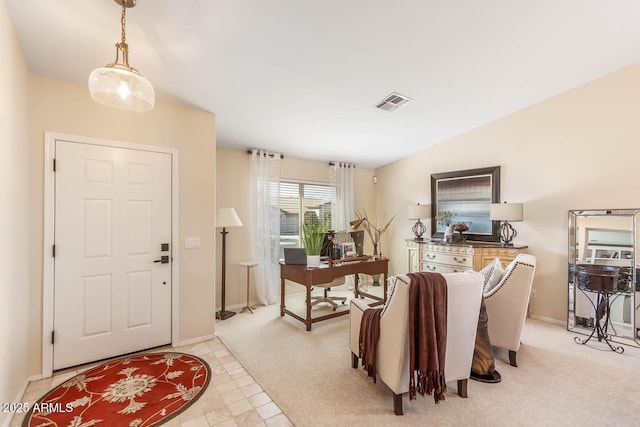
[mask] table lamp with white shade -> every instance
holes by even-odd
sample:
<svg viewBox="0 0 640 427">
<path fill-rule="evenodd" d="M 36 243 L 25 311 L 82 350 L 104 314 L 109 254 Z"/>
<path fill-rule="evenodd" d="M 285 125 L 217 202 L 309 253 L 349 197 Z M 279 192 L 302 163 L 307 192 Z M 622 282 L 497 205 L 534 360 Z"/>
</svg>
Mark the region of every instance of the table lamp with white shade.
<svg viewBox="0 0 640 427">
<path fill-rule="evenodd" d="M 236 312 L 225 310 L 226 268 L 226 235 L 228 234 L 227 227 L 239 227 L 243 225 L 234 208 L 218 208 L 216 214 L 215 220 L 216 228 L 222 228 L 221 234 L 222 236 L 222 264 L 221 310 L 215 314 L 217 319 L 225 320 L 235 315 Z"/>
<path fill-rule="evenodd" d="M 419 204 L 413 205 L 415 204 L 408 205 L 408 213 L 407 217 L 411 220 L 417 220 L 412 229 L 415 236 L 415 241 L 421 241 L 423 240 L 422 236 L 426 230 L 425 226 L 420 220 L 430 218 L 431 213 L 431 209 L 430 205 L 423 205 Z"/>
<path fill-rule="evenodd" d="M 500 240 L 503 245 L 509 245 L 513 239 L 517 236 L 517 231 L 513 228 L 509 222 L 517 222 L 523 220 L 523 203 L 509 203 L 505 202 L 503 203 L 495 203 L 490 205 L 490 219 L 493 220 L 502 221 L 499 232 Z"/>
</svg>

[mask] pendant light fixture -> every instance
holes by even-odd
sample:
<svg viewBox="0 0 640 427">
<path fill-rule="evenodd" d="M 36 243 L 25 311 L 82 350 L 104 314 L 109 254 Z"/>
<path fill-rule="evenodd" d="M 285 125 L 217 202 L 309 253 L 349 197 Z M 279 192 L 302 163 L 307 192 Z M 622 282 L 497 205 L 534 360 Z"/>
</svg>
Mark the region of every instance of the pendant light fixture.
<svg viewBox="0 0 640 427">
<path fill-rule="evenodd" d="M 126 9 L 136 6 L 136 0 L 113 0 L 122 7 L 121 22 L 121 42 L 116 44 L 116 55 L 115 62 L 94 70 L 89 77 L 89 90 L 92 98 L 98 102 L 114 108 L 131 111 L 147 111 L 153 108 L 155 100 L 155 92 L 150 82 L 140 75 L 138 71 L 129 65 L 125 29 L 126 23 Z"/>
</svg>

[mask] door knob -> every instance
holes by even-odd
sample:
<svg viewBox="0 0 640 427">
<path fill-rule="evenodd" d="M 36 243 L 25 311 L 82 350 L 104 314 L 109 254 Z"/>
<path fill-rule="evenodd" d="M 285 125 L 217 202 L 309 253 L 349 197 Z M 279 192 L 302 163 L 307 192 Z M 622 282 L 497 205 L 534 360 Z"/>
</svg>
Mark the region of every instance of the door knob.
<svg viewBox="0 0 640 427">
<path fill-rule="evenodd" d="M 164 264 L 169 263 L 169 257 L 168 255 L 164 255 L 160 257 L 162 258 L 158 260 L 154 260 L 154 263 L 160 263 Z"/>
</svg>

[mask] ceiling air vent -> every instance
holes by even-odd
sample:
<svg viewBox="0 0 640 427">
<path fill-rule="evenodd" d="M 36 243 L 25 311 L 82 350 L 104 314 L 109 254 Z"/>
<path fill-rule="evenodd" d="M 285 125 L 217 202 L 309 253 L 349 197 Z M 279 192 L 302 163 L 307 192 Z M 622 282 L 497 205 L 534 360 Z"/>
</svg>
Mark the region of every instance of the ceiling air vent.
<svg viewBox="0 0 640 427">
<path fill-rule="evenodd" d="M 376 108 L 386 111 L 394 111 L 405 105 L 413 99 L 405 96 L 398 93 L 393 92 L 375 105 Z"/>
</svg>

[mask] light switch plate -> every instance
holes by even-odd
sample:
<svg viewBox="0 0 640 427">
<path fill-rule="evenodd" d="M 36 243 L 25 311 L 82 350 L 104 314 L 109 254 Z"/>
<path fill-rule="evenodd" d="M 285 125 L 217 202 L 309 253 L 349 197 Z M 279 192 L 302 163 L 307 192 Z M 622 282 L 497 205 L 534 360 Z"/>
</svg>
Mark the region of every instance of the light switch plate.
<svg viewBox="0 0 640 427">
<path fill-rule="evenodd" d="M 185 248 L 189 249 L 200 248 L 201 246 L 201 238 L 199 237 L 187 237 L 189 238 L 185 238 Z"/>
</svg>

